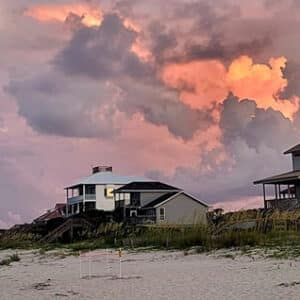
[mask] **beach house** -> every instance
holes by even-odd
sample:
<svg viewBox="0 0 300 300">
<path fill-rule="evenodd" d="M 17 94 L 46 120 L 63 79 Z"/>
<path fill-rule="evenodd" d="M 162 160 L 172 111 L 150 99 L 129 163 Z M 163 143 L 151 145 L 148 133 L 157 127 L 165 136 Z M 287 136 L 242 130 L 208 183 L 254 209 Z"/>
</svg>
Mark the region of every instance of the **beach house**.
<svg viewBox="0 0 300 300">
<path fill-rule="evenodd" d="M 300 208 L 300 144 L 299 144 L 284 152 L 284 154 L 292 154 L 292 171 L 276 175 L 255 181 L 254 184 L 262 184 L 263 190 L 264 208 L 276 208 L 284 210 L 287 209 L 293 209 Z M 273 188 L 267 190 L 266 188 L 270 186 Z"/>
<path fill-rule="evenodd" d="M 138 224 L 152 223 L 161 224 L 207 224 L 207 217 L 208 205 L 204 202 L 180 189 L 161 182 L 151 181 L 140 182 L 136 181 L 128 184 L 114 191 L 115 197 L 115 217 L 117 221 Z"/>
<path fill-rule="evenodd" d="M 90 210 L 100 210 L 108 212 L 114 211 L 115 207 L 114 195 L 113 191 L 133 181 L 144 181 L 148 179 L 140 177 L 119 175 L 114 173 L 111 166 L 97 166 L 92 169 L 92 173 L 91 175 L 76 182 L 65 188 L 66 194 L 66 200 L 67 206 L 66 215 L 69 216 Z"/>
</svg>

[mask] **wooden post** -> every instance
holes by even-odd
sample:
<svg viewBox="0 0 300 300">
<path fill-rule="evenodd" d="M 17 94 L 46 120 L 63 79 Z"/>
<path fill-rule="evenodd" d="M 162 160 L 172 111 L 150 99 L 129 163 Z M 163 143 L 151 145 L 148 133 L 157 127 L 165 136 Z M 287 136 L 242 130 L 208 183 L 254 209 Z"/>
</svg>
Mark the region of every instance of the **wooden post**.
<svg viewBox="0 0 300 300">
<path fill-rule="evenodd" d="M 66 202 L 66 217 L 68 217 L 68 208 L 69 210 L 68 201 L 69 190 L 67 187 L 66 192 L 66 199 L 67 197 Z"/>
<path fill-rule="evenodd" d="M 266 195 L 265 190 L 265 184 L 263 184 L 263 192 L 264 204 L 264 208 L 267 209 Z"/>
<path fill-rule="evenodd" d="M 83 212 L 85 212 L 85 185 L 83 185 L 83 201 L 82 199 L 83 207 Z"/>
</svg>

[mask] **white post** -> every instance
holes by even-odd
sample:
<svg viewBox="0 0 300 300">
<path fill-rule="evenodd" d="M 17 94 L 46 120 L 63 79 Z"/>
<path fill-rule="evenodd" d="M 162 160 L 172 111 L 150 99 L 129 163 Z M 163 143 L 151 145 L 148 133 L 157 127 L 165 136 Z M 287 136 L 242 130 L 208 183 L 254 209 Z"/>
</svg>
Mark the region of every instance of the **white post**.
<svg viewBox="0 0 300 300">
<path fill-rule="evenodd" d="M 119 272 L 119 277 L 121 280 L 122 276 L 122 261 L 120 256 Z"/>
<path fill-rule="evenodd" d="M 89 255 L 89 280 L 91 277 L 91 255 Z"/>
<path fill-rule="evenodd" d="M 109 274 L 109 270 L 108 257 L 108 249 L 106 249 L 106 262 L 107 270 L 107 274 Z"/>
<path fill-rule="evenodd" d="M 119 248 L 119 254 L 118 252 L 119 256 L 119 277 L 121 280 L 122 276 L 122 250 L 123 249 Z"/>
<path fill-rule="evenodd" d="M 80 262 L 80 279 L 82 279 L 82 264 L 81 255 L 81 251 L 79 252 Z"/>
</svg>

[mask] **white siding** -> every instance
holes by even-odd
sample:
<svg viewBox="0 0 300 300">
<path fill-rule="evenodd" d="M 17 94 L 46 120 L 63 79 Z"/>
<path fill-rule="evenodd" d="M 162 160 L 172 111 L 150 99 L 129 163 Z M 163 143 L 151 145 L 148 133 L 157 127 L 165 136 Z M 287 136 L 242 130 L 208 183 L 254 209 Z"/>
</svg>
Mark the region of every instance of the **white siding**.
<svg viewBox="0 0 300 300">
<path fill-rule="evenodd" d="M 100 210 L 109 211 L 113 211 L 115 208 L 115 203 L 114 198 L 106 198 L 105 195 L 105 190 L 106 186 L 110 187 L 114 187 L 116 189 L 121 187 L 124 185 L 116 185 L 110 184 L 108 185 L 96 185 L 96 209 Z"/>
</svg>

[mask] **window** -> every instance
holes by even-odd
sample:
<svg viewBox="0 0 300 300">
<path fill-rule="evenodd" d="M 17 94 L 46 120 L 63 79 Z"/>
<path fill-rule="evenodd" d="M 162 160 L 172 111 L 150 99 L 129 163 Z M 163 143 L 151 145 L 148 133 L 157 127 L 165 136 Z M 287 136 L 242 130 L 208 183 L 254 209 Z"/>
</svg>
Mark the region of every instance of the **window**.
<svg viewBox="0 0 300 300">
<path fill-rule="evenodd" d="M 104 194 L 105 192 L 105 197 L 111 199 L 115 198 L 114 197 L 114 193 L 113 195 L 114 189 L 114 187 L 112 186 L 106 186 L 105 189 Z"/>
<path fill-rule="evenodd" d="M 96 190 L 95 185 L 86 185 L 86 191 L 85 189 L 86 194 L 94 194 L 92 195 L 96 194 Z"/>
<path fill-rule="evenodd" d="M 131 193 L 130 200 L 130 204 L 133 206 L 140 206 L 140 193 L 136 192 L 132 192 L 134 193 Z"/>
<path fill-rule="evenodd" d="M 165 208 L 161 208 L 159 209 L 160 215 L 160 219 L 161 221 L 165 220 Z"/>
</svg>

